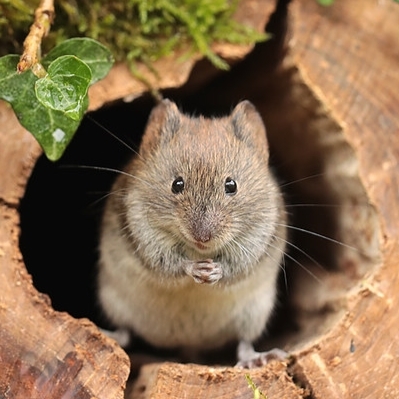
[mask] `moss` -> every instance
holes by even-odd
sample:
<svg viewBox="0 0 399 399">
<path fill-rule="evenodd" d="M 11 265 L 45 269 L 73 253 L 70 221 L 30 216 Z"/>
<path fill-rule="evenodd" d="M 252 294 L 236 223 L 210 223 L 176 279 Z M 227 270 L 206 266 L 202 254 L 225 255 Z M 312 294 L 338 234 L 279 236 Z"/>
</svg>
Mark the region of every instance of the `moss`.
<svg viewBox="0 0 399 399">
<path fill-rule="evenodd" d="M 33 20 L 34 9 L 37 5 L 37 0 L 15 0 L 11 1 L 7 0 L 0 0 L 0 55 L 3 55 L 11 53 L 20 52 L 23 41 L 28 32 L 29 27 Z"/>
<path fill-rule="evenodd" d="M 265 39 L 264 35 L 234 21 L 232 16 L 237 6 L 238 0 L 122 0 L 111 1 L 97 0 L 61 0 L 55 2 L 56 12 L 56 19 L 51 32 L 44 44 L 44 51 L 67 38 L 85 36 L 98 40 L 112 50 L 117 61 L 128 60 L 134 69 L 134 62 L 139 61 L 150 66 L 156 59 L 169 54 L 178 49 L 184 51 L 188 56 L 194 52 L 198 52 L 210 59 L 218 68 L 226 68 L 226 64 L 209 47 L 215 42 L 224 42 L 246 44 Z M 33 12 L 39 1 L 0 0 L 0 55 L 15 52 L 20 53 L 23 40 L 33 19 Z"/>
</svg>

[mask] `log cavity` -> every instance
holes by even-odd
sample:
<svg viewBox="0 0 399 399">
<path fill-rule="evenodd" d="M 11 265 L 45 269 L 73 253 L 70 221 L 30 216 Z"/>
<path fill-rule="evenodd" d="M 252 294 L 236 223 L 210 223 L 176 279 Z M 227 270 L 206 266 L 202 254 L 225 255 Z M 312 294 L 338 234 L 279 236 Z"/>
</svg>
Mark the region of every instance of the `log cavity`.
<svg viewBox="0 0 399 399">
<path fill-rule="evenodd" d="M 269 327 L 269 337 L 260 346 L 278 346 L 291 349 L 323 334 L 343 313 L 348 292 L 371 267 L 377 264 L 379 255 L 379 227 L 375 212 L 368 199 L 358 174 L 358 163 L 355 153 L 346 140 L 342 129 L 305 81 L 286 52 L 283 28 L 277 25 L 273 40 L 256 46 L 252 53 L 228 72 L 217 72 L 205 61 L 199 62 L 193 70 L 189 80 L 182 88 L 163 91 L 164 96 L 174 99 L 184 111 L 214 116 L 228 113 L 234 104 L 244 98 L 252 101 L 260 111 L 267 127 L 271 153 L 271 163 L 278 176 L 285 195 L 290 221 L 290 233 L 284 272 L 281 276 L 279 305 Z M 49 294 L 55 309 L 68 312 L 75 317 L 88 317 L 101 326 L 107 326 L 96 304 L 95 289 L 98 226 L 103 203 L 115 174 L 104 170 L 86 169 L 88 165 L 109 168 L 120 168 L 131 152 L 105 130 L 107 129 L 133 147 L 137 146 L 150 111 L 154 103 L 148 94 L 129 102 L 121 101 L 98 110 L 83 121 L 71 145 L 60 162 L 52 163 L 41 157 L 35 166 L 20 207 L 21 223 L 20 247 L 27 267 L 39 291 Z"/>
</svg>

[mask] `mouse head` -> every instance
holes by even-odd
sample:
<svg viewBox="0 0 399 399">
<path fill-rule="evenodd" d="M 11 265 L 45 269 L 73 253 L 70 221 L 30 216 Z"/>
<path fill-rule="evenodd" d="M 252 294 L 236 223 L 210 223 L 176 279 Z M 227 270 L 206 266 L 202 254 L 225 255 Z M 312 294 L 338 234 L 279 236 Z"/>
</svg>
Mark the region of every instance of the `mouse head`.
<svg viewBox="0 0 399 399">
<path fill-rule="evenodd" d="M 164 100 L 152 111 L 140 148 L 140 180 L 145 182 L 141 187 L 140 198 L 145 200 L 149 224 L 155 225 L 173 242 L 187 250 L 200 256 L 214 257 L 229 248 L 230 253 L 244 244 L 257 241 L 251 235 L 259 238 L 259 245 L 263 247 L 274 227 L 273 222 L 276 216 L 277 202 L 277 189 L 268 169 L 268 149 L 265 128 L 261 118 L 252 104 L 247 101 L 240 102 L 227 117 L 210 119 L 202 117 L 190 117 L 180 112 L 175 104 L 168 100 Z"/>
</svg>

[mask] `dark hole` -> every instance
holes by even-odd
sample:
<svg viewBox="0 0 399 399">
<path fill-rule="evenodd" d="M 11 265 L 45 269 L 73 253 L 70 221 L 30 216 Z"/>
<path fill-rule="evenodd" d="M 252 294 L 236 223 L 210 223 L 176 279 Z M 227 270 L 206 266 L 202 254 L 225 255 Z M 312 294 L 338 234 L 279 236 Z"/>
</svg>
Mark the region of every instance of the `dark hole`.
<svg viewBox="0 0 399 399">
<path fill-rule="evenodd" d="M 68 311 L 74 317 L 89 317 L 99 323 L 95 297 L 95 265 L 97 258 L 97 247 L 98 227 L 105 196 L 109 190 L 112 181 L 115 177 L 115 173 L 83 168 L 79 166 L 97 166 L 115 168 L 120 168 L 128 156 L 130 151 L 86 116 L 71 144 L 60 161 L 55 163 L 48 161 L 43 155 L 38 161 L 30 178 L 20 207 L 21 221 L 21 229 L 20 246 L 28 269 L 33 275 L 34 283 L 38 290 L 49 294 L 55 309 Z M 113 107 L 105 108 L 98 112 L 94 112 L 91 117 L 135 147 L 146 120 L 149 107 L 136 108 L 133 117 L 123 104 Z"/>
</svg>

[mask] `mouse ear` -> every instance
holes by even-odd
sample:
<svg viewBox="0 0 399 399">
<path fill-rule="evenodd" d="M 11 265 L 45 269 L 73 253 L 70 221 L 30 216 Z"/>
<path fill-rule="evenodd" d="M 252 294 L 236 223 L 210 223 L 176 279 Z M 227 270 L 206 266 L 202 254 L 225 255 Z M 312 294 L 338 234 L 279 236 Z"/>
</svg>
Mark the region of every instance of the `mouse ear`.
<svg viewBox="0 0 399 399">
<path fill-rule="evenodd" d="M 231 115 L 231 118 L 234 132 L 237 137 L 248 145 L 255 148 L 257 151 L 262 150 L 268 151 L 268 146 L 266 134 L 266 128 L 260 115 L 253 104 L 247 100 L 239 103 L 234 109 Z"/>
<path fill-rule="evenodd" d="M 141 154 L 150 153 L 157 148 L 160 142 L 169 140 L 175 133 L 179 129 L 181 121 L 181 115 L 175 103 L 167 99 L 163 99 L 151 112 L 147 124 L 145 132 L 143 136 L 140 148 Z"/>
</svg>

